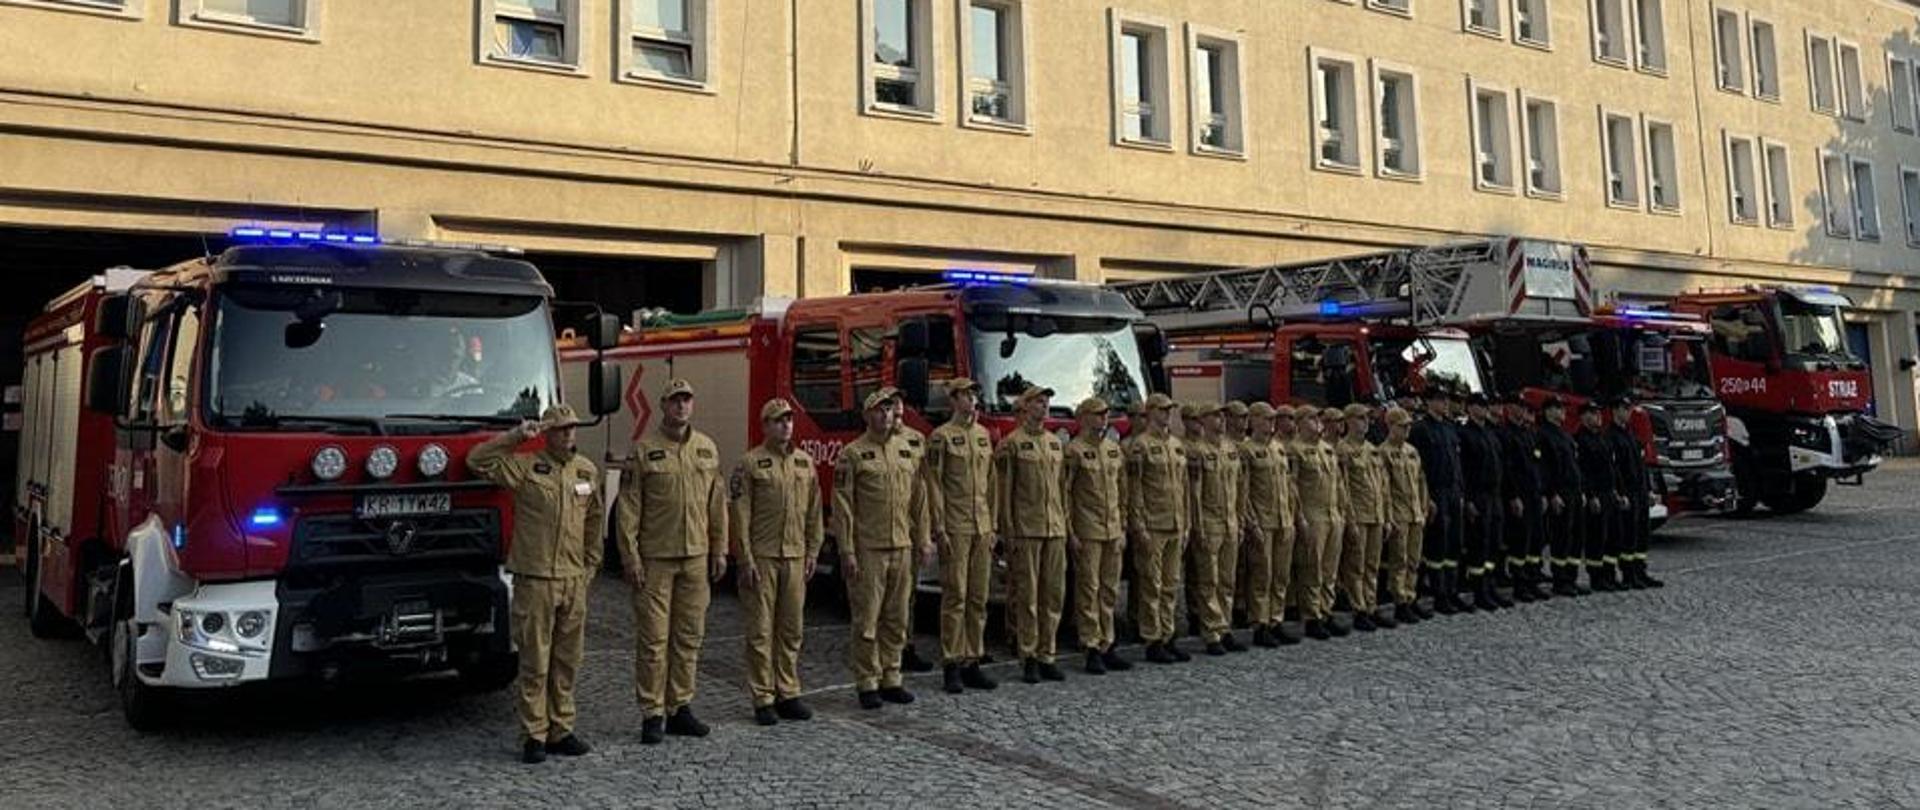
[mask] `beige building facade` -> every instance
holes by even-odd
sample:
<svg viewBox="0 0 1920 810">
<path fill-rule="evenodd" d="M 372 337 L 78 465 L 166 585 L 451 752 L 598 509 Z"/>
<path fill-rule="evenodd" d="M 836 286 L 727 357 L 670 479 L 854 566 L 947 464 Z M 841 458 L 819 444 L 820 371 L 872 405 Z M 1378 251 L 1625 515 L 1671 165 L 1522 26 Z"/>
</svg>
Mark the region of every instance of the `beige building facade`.
<svg viewBox="0 0 1920 810">
<path fill-rule="evenodd" d="M 762 295 L 827 295 L 957 266 L 1097 280 L 1300 259 L 1504 233 L 1587 243 L 1594 251 L 1601 290 L 1656 295 L 1692 288 L 1786 281 L 1835 285 L 1858 302 L 1882 417 L 1915 428 L 1915 380 L 1894 361 L 1915 356 L 1920 264 L 1920 5 L 1888 0 L 578 0 L 0 0 L 0 247 L 13 237 L 41 246 L 6 260 L 11 275 L 46 273 L 107 234 L 212 240 L 237 225 L 332 226 L 421 238 L 514 245 L 559 267 L 578 262 L 577 289 L 602 289 L 588 274 L 673 272 L 626 304 L 736 305 Z M 130 260 L 157 267 L 181 254 Z"/>
</svg>

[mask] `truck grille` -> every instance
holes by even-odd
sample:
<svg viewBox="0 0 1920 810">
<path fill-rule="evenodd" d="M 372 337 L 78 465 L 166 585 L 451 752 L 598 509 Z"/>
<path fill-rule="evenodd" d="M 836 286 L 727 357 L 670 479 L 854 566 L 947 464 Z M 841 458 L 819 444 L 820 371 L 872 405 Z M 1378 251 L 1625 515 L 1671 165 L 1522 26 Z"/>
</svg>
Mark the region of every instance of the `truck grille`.
<svg viewBox="0 0 1920 810">
<path fill-rule="evenodd" d="M 396 561 L 415 563 L 454 563 L 478 559 L 493 560 L 498 558 L 500 530 L 498 511 L 491 509 L 470 509 L 429 516 L 362 519 L 348 513 L 304 516 L 295 525 L 291 565 L 303 567 L 321 567 L 373 563 L 391 566 Z"/>
</svg>

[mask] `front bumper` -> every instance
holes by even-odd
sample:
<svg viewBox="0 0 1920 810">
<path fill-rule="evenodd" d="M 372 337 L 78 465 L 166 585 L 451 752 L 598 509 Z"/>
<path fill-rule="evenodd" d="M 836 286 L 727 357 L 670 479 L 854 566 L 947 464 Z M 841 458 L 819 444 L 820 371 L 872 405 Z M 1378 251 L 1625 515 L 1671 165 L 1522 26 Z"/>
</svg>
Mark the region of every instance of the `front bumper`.
<svg viewBox="0 0 1920 810">
<path fill-rule="evenodd" d="M 1659 470 L 1665 499 L 1673 514 L 1726 512 L 1733 509 L 1737 501 L 1737 488 L 1735 478 L 1730 470 L 1723 468 L 1705 470 L 1667 469 Z"/>
</svg>

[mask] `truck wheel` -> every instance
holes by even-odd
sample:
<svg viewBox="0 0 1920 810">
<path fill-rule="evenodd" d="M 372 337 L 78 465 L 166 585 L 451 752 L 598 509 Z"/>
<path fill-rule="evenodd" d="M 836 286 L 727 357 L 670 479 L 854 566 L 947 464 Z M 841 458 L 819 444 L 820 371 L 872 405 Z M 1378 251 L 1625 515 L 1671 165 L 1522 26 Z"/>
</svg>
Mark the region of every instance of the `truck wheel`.
<svg viewBox="0 0 1920 810">
<path fill-rule="evenodd" d="M 1668 518 L 1664 518 L 1651 519 L 1649 527 L 1649 533 L 1657 532 L 1663 528 L 1668 521 Z"/>
<path fill-rule="evenodd" d="M 167 697 L 162 690 L 144 684 L 135 673 L 137 639 L 133 619 L 129 616 L 117 620 L 114 625 L 112 644 L 112 674 L 114 686 L 119 696 L 124 717 L 129 726 L 138 731 L 153 731 L 165 727 L 170 716 Z"/>
<path fill-rule="evenodd" d="M 29 546 L 27 563 L 25 608 L 31 633 L 34 637 L 44 639 L 62 638 L 71 634 L 72 624 L 60 613 L 55 605 L 44 595 L 41 579 L 41 567 L 36 543 Z"/>
<path fill-rule="evenodd" d="M 1778 496 L 1765 500 L 1766 505 L 1778 514 L 1793 514 L 1806 511 L 1818 505 L 1824 498 L 1828 489 L 1828 481 L 1823 478 L 1804 477 L 1796 479 L 1791 490 Z"/>
<path fill-rule="evenodd" d="M 484 655 L 476 662 L 459 668 L 458 673 L 462 685 L 470 692 L 487 693 L 499 691 L 511 685 L 517 676 L 519 662 L 517 653 L 508 653 Z"/>
</svg>

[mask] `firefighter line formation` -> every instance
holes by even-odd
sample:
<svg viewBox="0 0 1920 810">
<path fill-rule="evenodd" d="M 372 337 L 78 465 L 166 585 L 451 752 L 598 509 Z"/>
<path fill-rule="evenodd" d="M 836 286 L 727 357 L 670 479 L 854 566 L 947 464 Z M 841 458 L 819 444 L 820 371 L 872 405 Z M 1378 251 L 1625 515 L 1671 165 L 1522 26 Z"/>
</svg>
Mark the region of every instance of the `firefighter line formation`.
<svg viewBox="0 0 1920 810">
<path fill-rule="evenodd" d="M 1024 682 L 1063 681 L 1056 645 L 1073 556 L 1074 619 L 1088 675 L 1134 668 L 1117 650 L 1114 626 L 1124 554 L 1133 554 L 1132 613 L 1152 664 L 1186 662 L 1175 620 L 1183 589 L 1191 632 L 1212 656 L 1247 651 L 1232 630 L 1237 606 L 1244 612 L 1254 647 L 1273 648 L 1303 641 L 1282 623 L 1289 607 L 1298 611 L 1304 636 L 1322 640 L 1543 599 L 1661 586 L 1647 571 L 1648 491 L 1640 445 L 1625 429 L 1631 402 L 1580 403 L 1577 421 L 1555 397 L 1534 405 L 1436 386 L 1388 407 L 1178 403 L 1159 393 L 1134 406 L 1132 434 L 1119 442 L 1108 435 L 1109 403 L 1094 397 L 1077 404 L 1073 439 L 1045 430 L 1053 391 L 1030 387 L 1017 398 L 1018 427 L 996 443 L 977 420 L 979 384 L 958 378 L 944 383 L 953 416 L 928 435 L 903 424 L 901 392 L 885 386 L 864 399 L 865 432 L 842 449 L 834 466 L 832 521 L 852 616 L 848 661 L 862 709 L 914 702 L 901 673 L 931 669 L 909 642 L 916 571 L 940 561 L 940 657 L 948 693 L 997 688 L 982 668 L 989 579 L 996 550 L 1010 560 L 1007 601 Z M 746 620 L 746 662 L 756 724 L 810 719 L 798 677 L 805 593 L 827 533 L 814 459 L 793 445 L 793 404 L 775 397 L 760 408 L 765 439 L 724 472 L 713 440 L 693 427 L 695 391 L 682 379 L 664 389 L 660 425 L 635 443 L 618 497 L 616 539 L 636 625 L 635 688 L 646 745 L 710 731 L 691 711 L 711 584 L 726 576 L 731 549 Z M 479 446 L 468 458 L 471 471 L 512 491 L 514 503 L 512 634 L 521 652 L 515 694 L 525 763 L 591 751 L 575 731 L 574 683 L 583 652 L 588 586 L 599 567 L 605 526 L 596 466 L 575 451 L 576 412 L 557 406 Z"/>
</svg>

